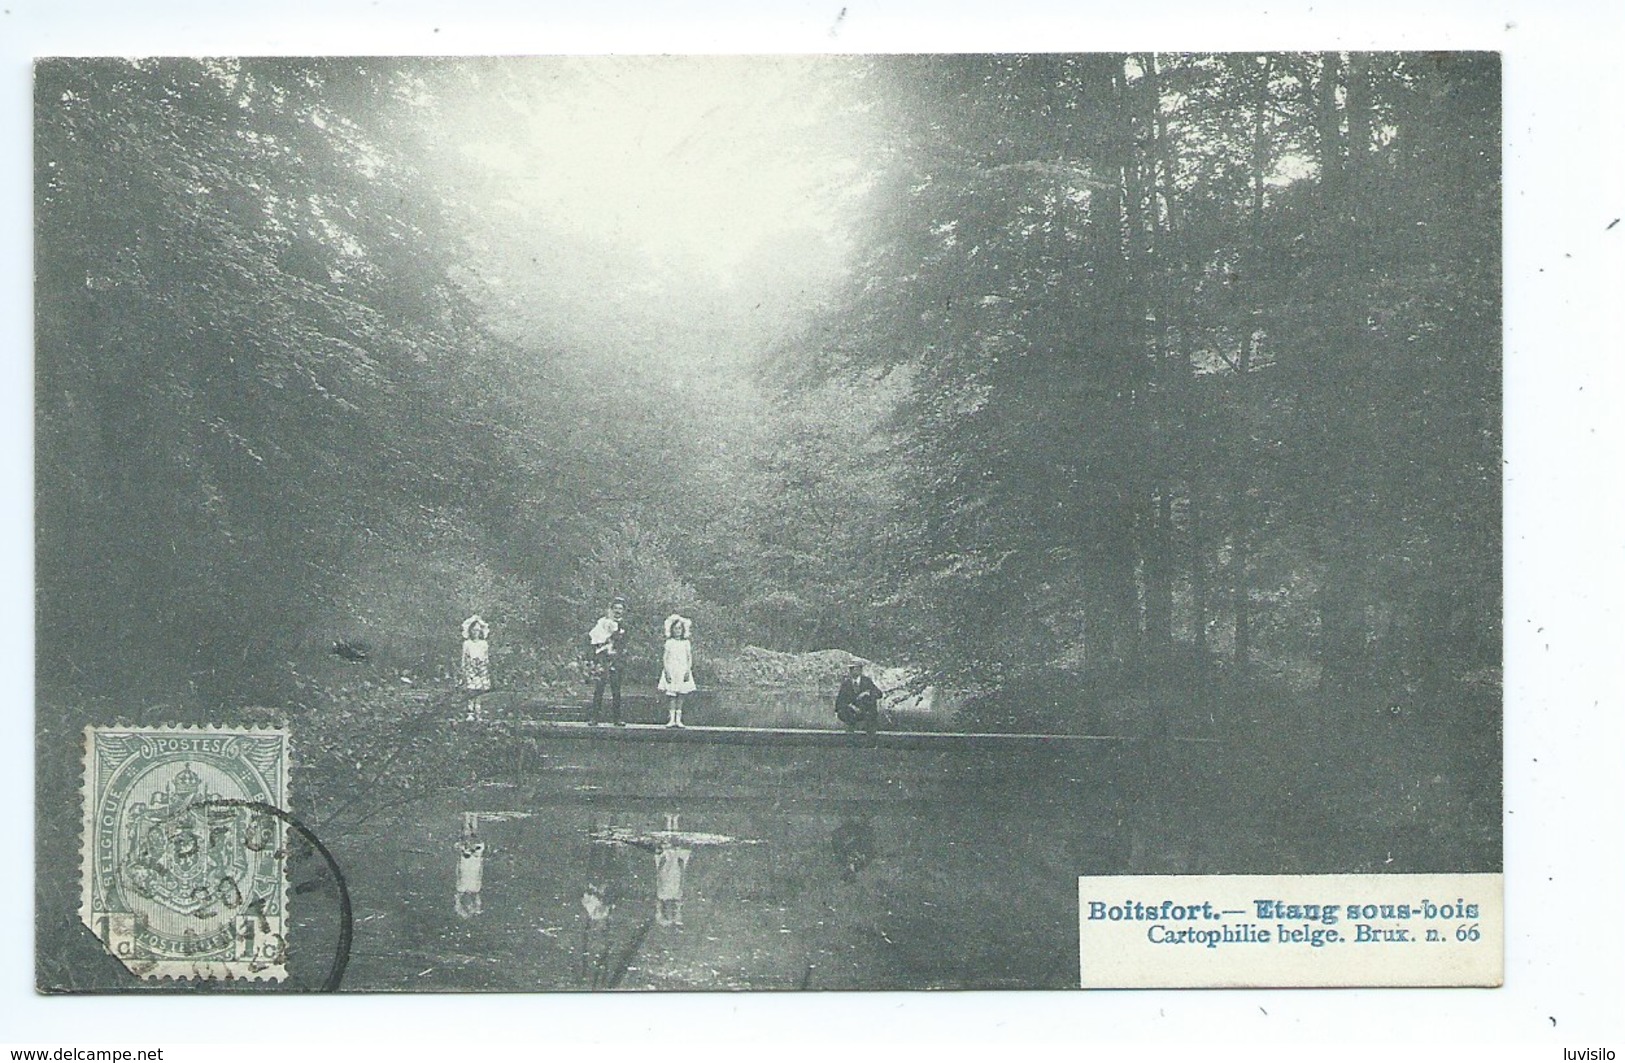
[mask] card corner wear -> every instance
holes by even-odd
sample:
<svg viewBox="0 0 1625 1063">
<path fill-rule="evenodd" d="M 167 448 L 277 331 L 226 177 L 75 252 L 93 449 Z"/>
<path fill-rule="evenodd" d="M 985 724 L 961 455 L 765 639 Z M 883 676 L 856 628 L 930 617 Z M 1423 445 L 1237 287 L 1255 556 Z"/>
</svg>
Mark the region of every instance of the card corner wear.
<svg viewBox="0 0 1625 1063">
<path fill-rule="evenodd" d="M 1093 876 L 1079 877 L 1079 934 L 1080 984 L 1085 988 L 1498 987 L 1504 982 L 1503 876 L 1499 873 L 1463 874 L 1340 874 L 1318 875 Z"/>
</svg>

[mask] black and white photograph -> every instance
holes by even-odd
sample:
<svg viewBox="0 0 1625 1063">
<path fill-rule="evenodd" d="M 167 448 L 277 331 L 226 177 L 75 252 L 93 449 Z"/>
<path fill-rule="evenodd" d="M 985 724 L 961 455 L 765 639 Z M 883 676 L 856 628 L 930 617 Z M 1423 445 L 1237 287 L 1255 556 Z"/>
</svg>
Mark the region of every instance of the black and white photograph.
<svg viewBox="0 0 1625 1063">
<path fill-rule="evenodd" d="M 1319 50 L 699 56 L 41 58 L 34 68 L 35 982 L 43 994 L 1074 989 L 1090 981 L 1079 879 L 1138 876 L 1498 876 L 1502 869 L 1502 57 L 1491 51 Z M 1273 932 L 1337 954 L 1416 938 L 1392 909 L 1345 896 L 1255 903 L 1226 946 Z M 1181 904 L 1136 896 L 1120 915 L 1154 945 L 1194 940 Z M 1477 900 L 1422 897 L 1457 943 L 1480 940 Z"/>
</svg>

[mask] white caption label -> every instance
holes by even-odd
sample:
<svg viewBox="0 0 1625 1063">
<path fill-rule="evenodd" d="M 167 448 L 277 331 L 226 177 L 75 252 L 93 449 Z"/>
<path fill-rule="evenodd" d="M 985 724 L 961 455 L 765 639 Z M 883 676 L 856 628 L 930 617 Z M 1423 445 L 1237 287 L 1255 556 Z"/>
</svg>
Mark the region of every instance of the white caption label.
<svg viewBox="0 0 1625 1063">
<path fill-rule="evenodd" d="M 1417 875 L 1199 876 L 1108 876 L 1079 878 L 1079 920 L 1082 987 L 1088 988 L 1364 986 L 1499 986 L 1503 970 L 1503 882 L 1501 874 Z"/>
</svg>

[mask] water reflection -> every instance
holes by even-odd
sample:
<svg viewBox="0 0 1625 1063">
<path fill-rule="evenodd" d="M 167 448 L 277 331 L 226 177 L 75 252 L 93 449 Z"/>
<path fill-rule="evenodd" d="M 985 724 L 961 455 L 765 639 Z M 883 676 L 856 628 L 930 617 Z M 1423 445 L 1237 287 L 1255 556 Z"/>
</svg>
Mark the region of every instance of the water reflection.
<svg viewBox="0 0 1625 1063">
<path fill-rule="evenodd" d="M 666 813 L 665 837 L 659 839 L 656 855 L 656 898 L 655 919 L 659 925 L 669 927 L 682 927 L 683 877 L 692 856 L 692 850 L 683 846 L 679 813 Z"/>
<path fill-rule="evenodd" d="M 680 812 L 665 812 L 661 828 L 647 829 L 611 822 L 597 824 L 588 831 L 595 852 L 590 861 L 592 869 L 582 902 L 591 922 L 596 911 L 598 922 L 606 925 L 615 901 L 610 900 L 605 883 L 612 877 L 606 872 L 615 858 L 611 854 L 633 849 L 652 855 L 654 866 L 654 922 L 661 927 L 683 928 L 684 882 L 696 847 L 737 844 L 739 840 L 722 834 L 684 829 Z"/>
<path fill-rule="evenodd" d="M 845 749 L 655 746 L 634 749 L 579 743 L 568 747 L 569 770 L 553 769 L 522 790 L 469 789 L 383 815 L 344 841 L 341 853 L 358 910 L 349 988 L 428 990 L 792 989 L 1059 987 L 1077 984 L 1077 875 L 1221 871 L 1241 858 L 1201 843 L 1202 825 L 1178 776 L 1136 772 L 1103 751 L 1087 764 L 1005 754 L 892 752 L 854 760 Z M 419 836 L 430 823 L 429 861 L 400 839 Z M 493 798 L 524 812 L 470 811 Z M 1230 832 L 1231 850 L 1248 845 L 1251 833 Z M 445 893 L 455 885 L 456 911 L 446 911 Z"/>
<path fill-rule="evenodd" d="M 853 882 L 875 857 L 875 835 L 872 814 L 843 817 L 830 836 L 830 846 L 840 869 L 843 882 Z"/>
<path fill-rule="evenodd" d="M 583 916 L 577 966 L 578 977 L 591 989 L 617 989 L 636 962 L 652 927 L 680 929 L 684 927 L 685 878 L 697 847 L 733 844 L 736 839 L 720 834 L 685 830 L 679 812 L 665 812 L 660 827 L 644 826 L 615 817 L 593 823 L 588 830 L 587 874 L 579 902 Z M 630 919 L 616 918 L 617 911 L 650 911 L 629 902 L 633 889 L 641 893 L 651 887 L 635 867 L 647 860 L 652 862 L 653 913 L 633 926 Z"/>
<path fill-rule="evenodd" d="M 486 837 L 482 832 L 482 826 L 532 818 L 533 813 L 520 811 L 463 811 L 460 817 L 460 827 L 454 848 L 456 866 L 455 875 L 456 887 L 454 909 L 459 919 L 468 920 L 484 912 L 486 857 L 490 851 Z"/>
<path fill-rule="evenodd" d="M 612 917 L 626 896 L 630 873 L 624 852 L 620 846 L 606 843 L 588 845 L 585 883 L 582 888 L 580 904 L 584 918 L 577 953 L 577 975 L 590 989 L 611 988 L 618 984 L 636 944 L 626 953 L 627 961 L 615 961 L 613 948 Z M 614 837 L 622 828 L 611 822 L 590 825 L 587 832 L 591 839 Z M 641 935 L 633 939 L 641 945 Z"/>
<path fill-rule="evenodd" d="M 656 857 L 657 874 L 655 919 L 660 926 L 682 928 L 683 876 L 692 854 L 688 849 L 667 846 L 662 848 Z"/>
<path fill-rule="evenodd" d="M 469 919 L 483 911 L 482 896 L 486 845 L 480 837 L 478 829 L 479 823 L 477 814 L 465 813 L 462 834 L 456 846 L 457 855 L 455 911 L 460 918 Z"/>
<path fill-rule="evenodd" d="M 578 976 L 585 980 L 591 988 L 598 988 L 606 967 L 610 943 L 610 918 L 615 905 L 608 900 L 601 886 L 590 882 L 583 891 L 581 903 L 585 916 L 578 948 Z"/>
</svg>

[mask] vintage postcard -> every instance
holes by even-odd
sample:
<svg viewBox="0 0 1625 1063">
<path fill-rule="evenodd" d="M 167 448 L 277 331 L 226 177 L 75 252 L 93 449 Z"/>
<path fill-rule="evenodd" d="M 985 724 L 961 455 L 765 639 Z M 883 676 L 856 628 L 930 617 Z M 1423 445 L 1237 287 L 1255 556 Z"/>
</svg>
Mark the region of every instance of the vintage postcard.
<svg viewBox="0 0 1625 1063">
<path fill-rule="evenodd" d="M 46 993 L 166 992 L 1061 989 L 1164 986 L 1497 985 L 1502 981 L 1501 62 L 1494 52 L 1332 52 L 460 58 L 47 58 L 35 64 L 37 988 Z"/>
</svg>

